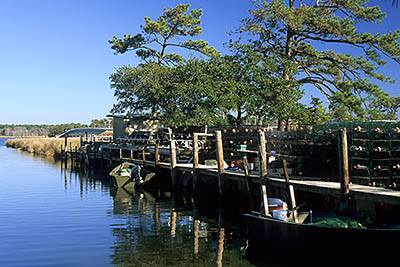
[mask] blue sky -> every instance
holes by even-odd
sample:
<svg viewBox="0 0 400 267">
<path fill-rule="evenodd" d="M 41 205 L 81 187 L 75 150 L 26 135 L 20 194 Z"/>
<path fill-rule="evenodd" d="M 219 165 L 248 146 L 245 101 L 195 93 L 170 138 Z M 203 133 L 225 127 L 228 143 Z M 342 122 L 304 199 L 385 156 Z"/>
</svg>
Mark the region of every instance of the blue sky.
<svg viewBox="0 0 400 267">
<path fill-rule="evenodd" d="M 111 1 L 91 0 L 0 0 L 0 124 L 42 124 L 53 124 L 74 122 L 89 123 L 93 118 L 101 119 L 108 113 L 115 101 L 108 77 L 118 67 L 129 64 L 136 65 L 138 61 L 133 52 L 115 56 L 108 42 L 114 35 L 121 37 L 124 33 L 133 35 L 139 32 L 145 16 L 155 19 L 161 15 L 164 7 L 169 8 L 188 1 L 146 0 L 115 0 Z M 252 5 L 251 0 L 194 0 L 190 2 L 193 9 L 203 8 L 203 33 L 199 38 L 206 40 L 220 51 L 224 51 L 223 44 L 229 40 L 228 32 L 239 25 L 240 19 L 246 17 Z M 371 2 L 379 4 L 389 15 L 384 24 L 365 27 L 364 31 L 383 32 L 400 28 L 400 9 L 393 8 L 390 1 L 376 0 Z M 393 96 L 400 96 L 400 65 L 390 62 L 380 71 L 399 80 L 396 85 L 381 86 Z M 307 89 L 307 98 L 316 91 Z"/>
</svg>

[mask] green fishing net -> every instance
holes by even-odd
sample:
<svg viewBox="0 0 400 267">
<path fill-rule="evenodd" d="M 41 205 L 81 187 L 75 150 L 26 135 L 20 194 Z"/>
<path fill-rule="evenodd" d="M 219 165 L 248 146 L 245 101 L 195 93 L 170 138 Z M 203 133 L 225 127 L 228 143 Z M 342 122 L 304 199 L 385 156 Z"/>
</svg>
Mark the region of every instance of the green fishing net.
<svg viewBox="0 0 400 267">
<path fill-rule="evenodd" d="M 329 215 L 317 218 L 313 221 L 313 225 L 316 225 L 328 227 L 349 228 L 354 228 L 365 229 L 366 227 L 364 226 L 358 221 L 354 219 L 343 216 L 342 216 Z"/>
</svg>

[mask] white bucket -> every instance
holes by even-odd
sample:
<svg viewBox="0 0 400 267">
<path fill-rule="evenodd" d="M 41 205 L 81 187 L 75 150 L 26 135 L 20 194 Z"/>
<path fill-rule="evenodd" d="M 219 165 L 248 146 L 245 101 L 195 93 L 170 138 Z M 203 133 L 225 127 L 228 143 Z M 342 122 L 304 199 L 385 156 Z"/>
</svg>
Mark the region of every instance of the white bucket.
<svg viewBox="0 0 400 267">
<path fill-rule="evenodd" d="M 248 170 L 254 170 L 254 163 L 248 163 Z"/>
</svg>

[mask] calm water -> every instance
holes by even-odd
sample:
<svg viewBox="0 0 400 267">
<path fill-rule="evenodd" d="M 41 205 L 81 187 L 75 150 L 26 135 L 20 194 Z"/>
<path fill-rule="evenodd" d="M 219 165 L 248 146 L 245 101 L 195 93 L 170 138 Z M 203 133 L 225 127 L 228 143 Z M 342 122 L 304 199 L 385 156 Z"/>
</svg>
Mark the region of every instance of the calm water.
<svg viewBox="0 0 400 267">
<path fill-rule="evenodd" d="M 251 262 L 243 256 L 242 248 L 245 243 L 233 229 L 218 227 L 218 222 L 207 219 L 194 220 L 191 210 L 176 209 L 169 197 L 155 198 L 151 194 L 112 188 L 100 177 L 74 172 L 64 168 L 60 162 L 40 157 L 34 157 L 29 154 L 4 147 L 4 139 L 0 140 L 0 266 L 182 266 L 252 266 Z"/>
</svg>

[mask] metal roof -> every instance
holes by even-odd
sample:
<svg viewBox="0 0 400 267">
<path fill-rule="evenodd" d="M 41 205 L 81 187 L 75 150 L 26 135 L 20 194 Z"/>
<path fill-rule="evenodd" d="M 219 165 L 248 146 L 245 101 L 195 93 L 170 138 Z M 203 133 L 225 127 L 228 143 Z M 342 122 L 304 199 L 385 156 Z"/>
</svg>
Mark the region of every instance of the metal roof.
<svg viewBox="0 0 400 267">
<path fill-rule="evenodd" d="M 105 117 L 119 118 L 128 119 L 144 119 L 149 120 L 147 119 L 155 120 L 159 120 L 159 117 L 154 116 L 150 115 L 131 115 L 113 114 L 109 114 Z"/>
</svg>

